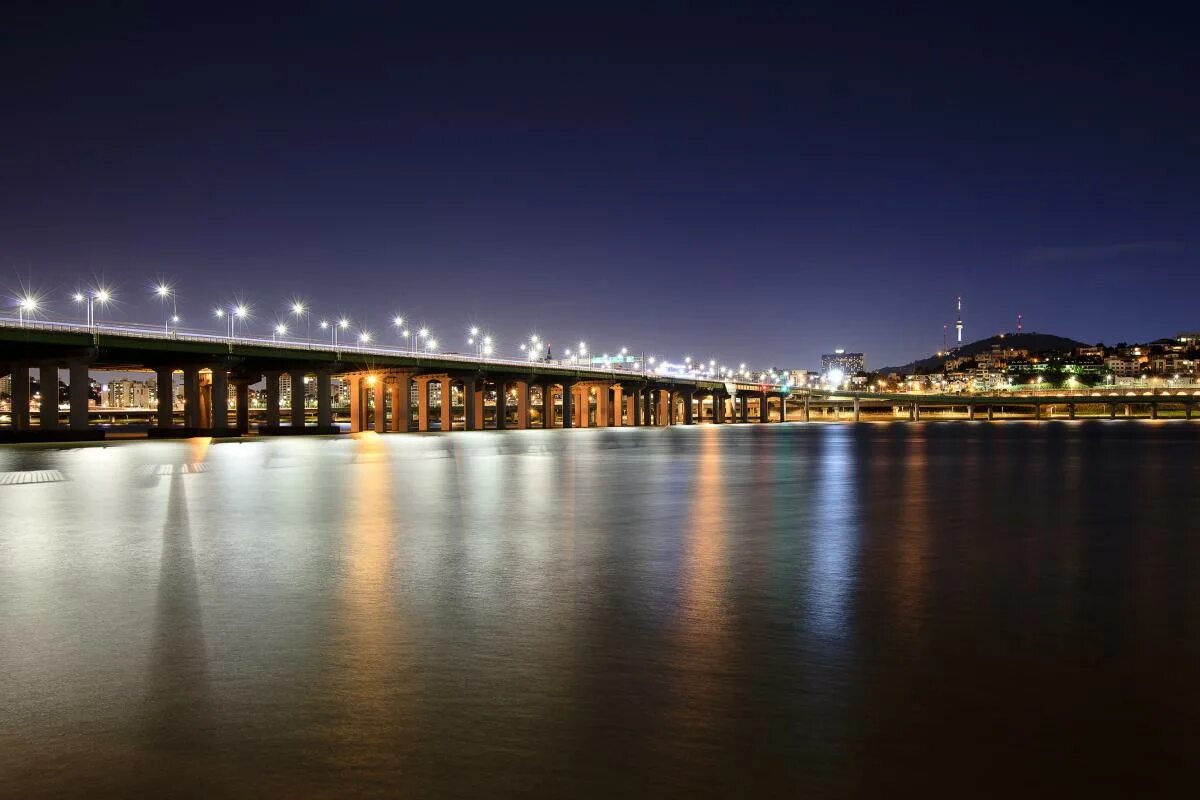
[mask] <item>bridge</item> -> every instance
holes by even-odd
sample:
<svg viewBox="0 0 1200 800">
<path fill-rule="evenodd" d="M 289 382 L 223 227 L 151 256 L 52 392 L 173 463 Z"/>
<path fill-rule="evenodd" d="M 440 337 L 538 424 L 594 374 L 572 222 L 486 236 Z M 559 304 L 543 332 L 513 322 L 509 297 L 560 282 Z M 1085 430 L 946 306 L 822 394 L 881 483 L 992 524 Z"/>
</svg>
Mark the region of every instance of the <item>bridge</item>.
<svg viewBox="0 0 1200 800">
<path fill-rule="evenodd" d="M 1091 416 L 1158 416 L 1164 408 L 1190 419 L 1200 393 L 1138 392 L 1007 393 L 990 395 L 928 395 L 807 389 L 769 382 L 724 381 L 695 374 L 673 374 L 616 363 L 604 366 L 474 355 L 428 353 L 378 346 L 344 345 L 179 332 L 129 326 L 0 320 L 0 375 L 13 377 L 8 426 L 0 426 L 0 441 L 104 439 L 105 429 L 92 423 L 89 405 L 90 371 L 153 371 L 159 387 L 172 386 L 172 391 L 158 393 L 150 437 L 235 436 L 251 432 L 250 386 L 263 382 L 267 400 L 256 432 L 267 435 L 330 434 L 343 430 L 334 421 L 333 377 L 347 381 L 349 430 L 386 432 L 635 426 L 828 419 L 922 419 L 922 414 L 958 415 L 965 419 L 1026 417 L 1040 419 L 1088 410 Z M 67 372 L 67 414 L 32 409 L 30 390 L 31 369 L 58 387 L 62 370 Z M 182 373 L 182 409 L 175 406 L 174 375 Z M 305 403 L 305 383 L 316 383 L 315 409 Z M 282 377 L 289 378 L 290 397 L 280 397 Z"/>
</svg>

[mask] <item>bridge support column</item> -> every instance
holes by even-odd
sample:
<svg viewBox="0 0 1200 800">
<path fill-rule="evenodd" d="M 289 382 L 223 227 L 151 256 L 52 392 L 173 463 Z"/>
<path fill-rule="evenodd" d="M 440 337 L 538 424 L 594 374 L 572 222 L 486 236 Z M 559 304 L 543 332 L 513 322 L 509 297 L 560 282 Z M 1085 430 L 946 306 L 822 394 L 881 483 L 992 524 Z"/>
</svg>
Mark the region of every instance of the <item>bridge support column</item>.
<svg viewBox="0 0 1200 800">
<path fill-rule="evenodd" d="M 631 425 L 639 428 L 642 424 L 642 404 L 641 404 L 638 390 L 633 390 L 627 399 L 629 420 Z"/>
<path fill-rule="evenodd" d="M 407 373 L 403 373 L 392 380 L 389 384 L 392 411 L 389 429 L 393 432 L 408 432 L 411 418 L 411 388 L 410 379 Z"/>
<path fill-rule="evenodd" d="M 684 414 L 683 419 L 683 424 L 687 425 L 691 425 L 695 423 L 693 405 L 695 393 L 692 391 L 686 391 L 682 393 Z"/>
<path fill-rule="evenodd" d="M 619 385 L 611 386 L 611 409 L 612 425 L 619 428 L 625 424 L 623 418 L 625 407 L 625 403 L 623 397 L 623 388 Z"/>
<path fill-rule="evenodd" d="M 804 398 L 803 419 L 806 422 L 811 421 L 811 398 L 807 394 Z"/>
<path fill-rule="evenodd" d="M 975 418 L 976 407 L 974 403 L 969 403 L 967 409 L 968 415 L 968 419 L 973 421 Z"/>
<path fill-rule="evenodd" d="M 290 381 L 290 420 L 292 428 L 304 428 L 306 423 L 305 394 L 305 373 L 300 370 L 289 371 Z"/>
<path fill-rule="evenodd" d="M 495 428 L 498 430 L 504 430 L 508 428 L 507 418 L 508 398 L 506 382 L 498 379 L 495 383 L 496 398 L 495 411 Z"/>
<path fill-rule="evenodd" d="M 789 395 L 786 393 L 781 393 L 780 398 L 780 403 L 779 422 L 783 423 L 787 421 L 787 404 Z"/>
<path fill-rule="evenodd" d="M 265 395 L 265 425 L 269 428 L 277 428 L 280 423 L 280 371 L 268 371 L 264 373 Z M 356 374 L 351 380 L 351 415 L 353 431 L 361 431 L 363 421 L 361 416 L 360 379 Z"/>
<path fill-rule="evenodd" d="M 562 385 L 562 428 L 567 429 L 573 427 L 574 421 L 575 405 L 573 402 L 573 385 L 565 382 Z"/>
<path fill-rule="evenodd" d="M 530 428 L 531 384 L 527 381 L 520 381 L 516 383 L 517 395 L 516 424 L 517 429 L 524 430 Z"/>
<path fill-rule="evenodd" d="M 1193 404 L 1189 402 L 1185 404 L 1184 411 L 1186 420 L 1192 420 L 1192 414 Z"/>
<path fill-rule="evenodd" d="M 1034 403 L 1035 413 L 1035 419 L 1040 420 L 1042 416 L 1042 407 L 1040 403 Z"/>
<path fill-rule="evenodd" d="M 760 393 L 759 398 L 760 407 L 759 408 L 759 423 L 766 423 L 770 422 L 769 405 L 769 397 L 766 391 Z"/>
<path fill-rule="evenodd" d="M 59 392 L 59 370 L 56 362 L 46 362 L 39 365 L 39 375 L 41 402 L 39 414 L 39 427 L 44 430 L 57 430 L 59 426 L 58 408 Z"/>
<path fill-rule="evenodd" d="M 27 431 L 30 427 L 30 378 L 28 365 L 21 363 L 13 363 L 11 369 L 12 384 L 11 391 L 11 421 L 12 429 L 16 431 Z"/>
<path fill-rule="evenodd" d="M 725 411 L 725 399 L 719 392 L 714 391 L 712 397 L 712 420 L 714 424 L 720 424 L 724 423 Z"/>
<path fill-rule="evenodd" d="M 229 430 L 228 407 L 228 389 L 229 385 L 228 374 L 224 364 L 214 364 L 211 373 L 210 390 L 211 426 L 214 435 L 225 435 Z"/>
<path fill-rule="evenodd" d="M 549 383 L 541 384 L 542 392 L 542 400 L 541 417 L 543 429 L 550 429 L 554 427 L 554 422 L 555 410 L 553 397 L 554 393 L 554 385 Z"/>
<path fill-rule="evenodd" d="M 317 384 L 317 425 L 324 433 L 333 427 L 332 402 L 332 373 L 326 369 L 316 370 L 315 377 Z"/>
<path fill-rule="evenodd" d="M 237 432 L 242 435 L 249 433 L 249 379 L 240 379 L 235 384 L 235 421 Z"/>
<path fill-rule="evenodd" d="M 1108 403 L 1108 415 L 1110 420 L 1116 419 L 1117 404 L 1115 403 Z"/>
<path fill-rule="evenodd" d="M 1069 403 L 1068 405 L 1069 419 L 1076 419 L 1076 403 Z"/>
<path fill-rule="evenodd" d="M 173 428 L 173 412 L 174 398 L 173 369 L 169 367 L 157 367 L 156 372 L 156 393 L 157 403 L 156 426 L 160 428 Z"/>
<path fill-rule="evenodd" d="M 861 411 L 860 400 L 857 396 L 853 400 L 853 418 L 856 423 L 861 422 Z"/>
<path fill-rule="evenodd" d="M 910 408 L 909 421 L 918 421 L 920 417 L 919 405 L 914 402 Z"/>
<path fill-rule="evenodd" d="M 184 407 L 185 427 L 193 429 L 201 427 L 199 369 L 195 366 L 185 366 L 183 372 L 185 409 Z"/>
<path fill-rule="evenodd" d="M 444 378 L 439 381 L 441 389 L 441 398 L 440 415 L 441 431 L 446 432 L 451 431 L 453 427 L 453 414 L 452 381 L 448 378 Z"/>
<path fill-rule="evenodd" d="M 987 417 L 988 421 L 994 421 L 994 408 L 992 405 L 988 405 L 987 410 Z"/>
<path fill-rule="evenodd" d="M 670 409 L 670 395 L 669 391 L 662 389 L 655 389 L 653 393 L 655 402 L 655 420 L 658 427 L 666 427 L 670 425 L 671 410 Z"/>
<path fill-rule="evenodd" d="M 418 390 L 418 400 L 417 405 L 418 427 L 418 432 L 428 432 L 430 428 L 429 423 L 430 395 L 430 389 L 432 381 L 427 379 L 417 378 L 416 382 Z"/>
<path fill-rule="evenodd" d="M 589 391 L 586 387 L 580 386 L 572 387 L 573 426 L 579 428 L 587 428 L 589 420 Z"/>
<path fill-rule="evenodd" d="M 1158 420 L 1158 411 L 1159 413 L 1158 403 L 1153 400 L 1150 404 L 1151 419 Z"/>
<path fill-rule="evenodd" d="M 1124 406 L 1124 417 L 1128 418 L 1132 417 L 1132 408 L 1131 404 L 1127 403 Z"/>
<path fill-rule="evenodd" d="M 74 431 L 83 431 L 89 428 L 88 407 L 89 403 L 90 385 L 88 364 L 80 358 L 68 362 L 69 398 L 69 421 L 70 429 Z"/>
<path fill-rule="evenodd" d="M 463 379 L 464 430 L 475 431 L 483 429 L 483 392 L 475 376 Z"/>
<path fill-rule="evenodd" d="M 612 392 L 611 386 L 606 384 L 598 389 L 597 398 L 596 422 L 598 427 L 608 427 L 612 425 L 611 417 L 612 415 L 611 392 Z"/>
</svg>

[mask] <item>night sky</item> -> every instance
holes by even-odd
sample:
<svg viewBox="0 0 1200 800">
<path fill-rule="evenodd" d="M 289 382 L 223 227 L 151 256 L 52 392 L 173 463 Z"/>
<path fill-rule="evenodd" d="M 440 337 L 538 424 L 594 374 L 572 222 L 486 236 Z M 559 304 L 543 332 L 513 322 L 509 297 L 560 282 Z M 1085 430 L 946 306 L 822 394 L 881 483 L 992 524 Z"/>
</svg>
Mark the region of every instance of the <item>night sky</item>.
<svg viewBox="0 0 1200 800">
<path fill-rule="evenodd" d="M 1020 15 L 1003 6 L 906 9 L 855 4 L 665 5 L 655 12 L 583 16 L 561 4 L 528 14 L 506 4 L 444 16 L 407 8 L 349 15 L 330 6 L 280 5 L 277 13 L 211 10 L 205 5 L 120 3 L 57 15 L 32 4 L 6 20 L 2 36 L 0 274 L 7 293 L 26 281 L 46 292 L 57 313 L 74 313 L 66 296 L 83 278 L 104 275 L 123 297 L 113 319 L 158 320 L 146 287 L 159 274 L 178 284 L 186 325 L 209 326 L 212 305 L 240 293 L 254 305 L 257 326 L 266 331 L 292 295 L 307 297 L 320 314 L 345 313 L 381 334 L 395 311 L 431 325 L 446 349 L 466 349 L 462 331 L 474 322 L 494 332 L 504 353 L 534 330 L 561 348 L 583 337 L 595 352 L 620 348 L 786 367 L 816 367 L 820 353 L 839 347 L 867 352 L 869 367 L 902 362 L 938 348 L 957 293 L 964 295 L 968 340 L 1011 329 L 1023 311 L 1027 328 L 1092 341 L 1144 340 L 1200 327 L 1196 234 L 1200 208 L 1200 65 L 1191 20 L 1128 5 Z"/>
</svg>

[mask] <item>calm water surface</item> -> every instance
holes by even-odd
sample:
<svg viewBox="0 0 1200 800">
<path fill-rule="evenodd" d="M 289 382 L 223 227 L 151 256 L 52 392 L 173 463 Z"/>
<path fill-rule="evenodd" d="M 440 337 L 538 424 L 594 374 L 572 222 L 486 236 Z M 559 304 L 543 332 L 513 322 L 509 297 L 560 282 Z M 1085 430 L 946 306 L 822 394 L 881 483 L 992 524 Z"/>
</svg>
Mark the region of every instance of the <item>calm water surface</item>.
<svg viewBox="0 0 1200 800">
<path fill-rule="evenodd" d="M 1047 794 L 1152 795 L 1195 785 L 1200 768 L 1200 425 L 1082 422 L 744 426 L 272 440 L 241 443 L 155 442 L 76 448 L 0 448 L 0 793 L 8 796 L 235 795 L 466 797 L 827 796 Z"/>
</svg>

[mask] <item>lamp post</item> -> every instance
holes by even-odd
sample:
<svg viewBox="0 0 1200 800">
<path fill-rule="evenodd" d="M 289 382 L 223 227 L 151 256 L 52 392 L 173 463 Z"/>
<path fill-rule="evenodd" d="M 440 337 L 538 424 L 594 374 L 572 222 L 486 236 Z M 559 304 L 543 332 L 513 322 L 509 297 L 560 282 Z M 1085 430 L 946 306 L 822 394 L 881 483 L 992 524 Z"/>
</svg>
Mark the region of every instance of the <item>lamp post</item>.
<svg viewBox="0 0 1200 800">
<path fill-rule="evenodd" d="M 73 297 L 75 302 L 86 307 L 86 323 L 89 328 L 94 328 L 96 323 L 95 307 L 97 303 L 102 307 L 106 306 L 112 299 L 111 291 L 105 287 L 96 287 L 85 293 L 77 291 Z"/>
<path fill-rule="evenodd" d="M 272 334 L 272 342 L 277 341 L 277 337 L 282 338 L 288 333 L 288 329 L 286 325 L 282 323 L 278 323 L 275 327 Z"/>
<path fill-rule="evenodd" d="M 26 312 L 32 314 L 38 310 L 40 304 L 36 297 L 27 294 L 21 297 L 18 301 L 18 308 L 19 324 L 23 325 Z"/>
<path fill-rule="evenodd" d="M 177 296 L 175 290 L 169 283 L 161 282 L 155 286 L 154 291 L 155 295 L 165 304 L 169 299 L 172 304 L 172 313 L 164 319 L 164 335 L 170 332 L 170 323 L 178 323 Z"/>
<path fill-rule="evenodd" d="M 289 313 L 296 318 L 297 331 L 301 321 L 306 319 L 309 321 L 308 330 L 308 338 L 311 338 L 311 321 L 306 304 L 301 299 L 293 299 L 290 305 Z"/>
<path fill-rule="evenodd" d="M 219 319 L 227 321 L 227 338 L 232 341 L 235 336 L 236 330 L 235 326 L 237 321 L 246 319 L 249 315 L 249 308 L 243 303 L 238 303 L 227 310 L 220 307 L 214 310 L 214 315 Z"/>
</svg>

